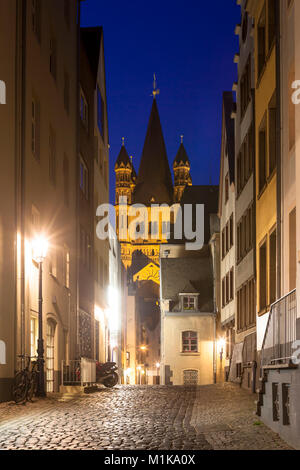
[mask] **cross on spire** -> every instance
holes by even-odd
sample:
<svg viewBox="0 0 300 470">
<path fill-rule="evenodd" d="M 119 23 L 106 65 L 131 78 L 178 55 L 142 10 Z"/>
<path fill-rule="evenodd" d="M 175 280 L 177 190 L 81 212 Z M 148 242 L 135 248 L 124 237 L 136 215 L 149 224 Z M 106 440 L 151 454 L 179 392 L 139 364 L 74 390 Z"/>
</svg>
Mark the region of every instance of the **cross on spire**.
<svg viewBox="0 0 300 470">
<path fill-rule="evenodd" d="M 156 96 L 160 94 L 160 90 L 158 89 L 157 88 L 157 83 L 156 74 L 154 73 L 153 91 L 152 95 L 155 100 L 156 98 Z"/>
<path fill-rule="evenodd" d="M 183 144 L 184 136 L 184 135 L 179 136 L 181 137 L 181 144 Z"/>
<path fill-rule="evenodd" d="M 122 146 L 125 146 L 125 137 L 122 137 Z"/>
</svg>

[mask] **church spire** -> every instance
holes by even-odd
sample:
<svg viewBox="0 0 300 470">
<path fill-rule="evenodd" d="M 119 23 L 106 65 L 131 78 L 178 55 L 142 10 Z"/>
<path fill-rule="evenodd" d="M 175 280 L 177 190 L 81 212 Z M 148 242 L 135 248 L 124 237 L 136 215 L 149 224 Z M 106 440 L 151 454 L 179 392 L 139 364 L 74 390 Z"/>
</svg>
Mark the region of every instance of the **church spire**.
<svg viewBox="0 0 300 470">
<path fill-rule="evenodd" d="M 134 203 L 152 204 L 152 202 L 159 203 L 164 203 L 171 204 L 173 199 L 173 188 L 172 179 L 161 125 L 156 98 L 153 102 L 145 141 L 137 180 L 137 185 L 134 194 Z"/>
<path fill-rule="evenodd" d="M 157 88 L 157 83 L 156 74 L 154 73 L 153 91 L 152 94 L 154 101 L 156 98 L 156 96 L 160 94 L 160 90 L 158 89 Z"/>
<path fill-rule="evenodd" d="M 173 164 L 174 178 L 174 200 L 176 203 L 181 201 L 181 200 L 185 187 L 192 184 L 190 173 L 190 162 L 183 143 L 183 135 L 181 135 L 181 143 Z"/>
</svg>

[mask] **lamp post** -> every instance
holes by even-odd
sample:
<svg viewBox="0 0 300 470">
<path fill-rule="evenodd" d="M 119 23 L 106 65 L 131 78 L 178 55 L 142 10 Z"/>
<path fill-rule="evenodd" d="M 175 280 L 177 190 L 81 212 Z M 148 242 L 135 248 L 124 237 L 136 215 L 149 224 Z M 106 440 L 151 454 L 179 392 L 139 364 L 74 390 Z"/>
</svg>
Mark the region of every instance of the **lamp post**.
<svg viewBox="0 0 300 470">
<path fill-rule="evenodd" d="M 48 245 L 47 240 L 43 237 L 39 237 L 34 240 L 32 244 L 33 250 L 33 259 L 38 263 L 39 269 L 39 287 L 38 310 L 38 347 L 37 351 L 38 355 L 38 381 L 37 396 L 42 397 L 46 396 L 45 388 L 44 371 L 44 351 L 43 328 L 43 298 L 42 294 L 43 262 L 47 254 Z"/>
</svg>

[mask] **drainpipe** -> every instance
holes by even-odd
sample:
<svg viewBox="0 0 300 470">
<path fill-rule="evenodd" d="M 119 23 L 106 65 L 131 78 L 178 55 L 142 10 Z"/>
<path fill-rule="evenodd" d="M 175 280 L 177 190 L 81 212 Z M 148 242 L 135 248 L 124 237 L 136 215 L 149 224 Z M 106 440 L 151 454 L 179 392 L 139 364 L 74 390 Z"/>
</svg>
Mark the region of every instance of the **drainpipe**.
<svg viewBox="0 0 300 470">
<path fill-rule="evenodd" d="M 276 84 L 276 163 L 277 169 L 276 173 L 277 191 L 276 200 L 277 198 L 277 235 L 276 239 L 277 245 L 277 258 L 276 262 L 277 278 L 277 298 L 279 299 L 281 296 L 281 231 L 281 183 L 282 179 L 281 174 L 281 20 L 281 2 L 275 2 L 276 8 Z"/>
<path fill-rule="evenodd" d="M 18 244 L 15 245 L 16 255 L 15 259 L 16 281 L 16 293 L 19 292 L 19 301 L 16 300 L 16 309 L 15 313 L 16 317 L 15 336 L 16 343 L 15 352 L 20 354 L 24 354 L 26 350 L 25 337 L 25 132 L 26 78 L 26 7 L 27 3 L 20 0 L 16 0 L 16 48 L 15 71 L 15 94 L 16 98 L 15 105 L 15 130 L 16 134 L 15 141 L 15 182 L 16 186 L 15 193 L 15 206 L 16 230 L 20 235 L 20 280 L 17 276 L 18 263 Z"/>
</svg>

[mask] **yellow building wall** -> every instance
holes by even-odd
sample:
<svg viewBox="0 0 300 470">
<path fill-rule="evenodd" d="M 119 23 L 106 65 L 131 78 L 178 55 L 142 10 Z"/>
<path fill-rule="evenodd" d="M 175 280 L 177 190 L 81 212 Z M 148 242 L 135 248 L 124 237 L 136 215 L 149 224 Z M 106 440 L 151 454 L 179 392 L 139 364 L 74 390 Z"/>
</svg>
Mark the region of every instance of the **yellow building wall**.
<svg viewBox="0 0 300 470">
<path fill-rule="evenodd" d="M 276 170 L 272 175 L 268 175 L 269 161 L 269 137 L 267 129 L 267 158 L 266 162 L 267 180 L 267 185 L 261 194 L 259 194 L 259 130 L 264 117 L 267 113 L 269 104 L 273 95 L 276 90 L 276 49 L 274 44 L 266 59 L 265 69 L 263 70 L 262 75 L 258 77 L 256 65 L 255 113 L 256 125 L 255 124 L 256 138 L 256 195 L 257 199 L 256 204 L 256 246 L 257 252 L 256 256 L 257 270 L 257 306 L 258 312 L 260 312 L 259 297 L 260 280 L 259 269 L 259 247 L 267 236 L 267 266 L 269 266 L 269 242 L 268 237 L 271 230 L 275 227 L 277 218 L 276 189 Z M 257 25 L 265 2 L 259 2 L 259 7 L 256 11 L 255 18 L 255 64 L 258 64 L 257 29 Z M 267 268 L 267 302 L 269 305 L 269 271 Z"/>
</svg>

